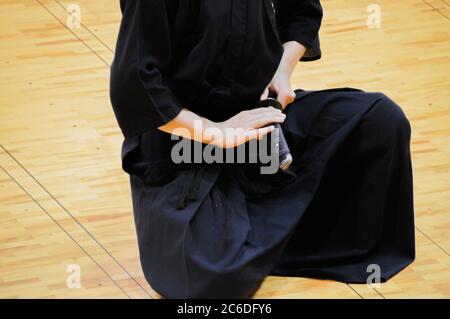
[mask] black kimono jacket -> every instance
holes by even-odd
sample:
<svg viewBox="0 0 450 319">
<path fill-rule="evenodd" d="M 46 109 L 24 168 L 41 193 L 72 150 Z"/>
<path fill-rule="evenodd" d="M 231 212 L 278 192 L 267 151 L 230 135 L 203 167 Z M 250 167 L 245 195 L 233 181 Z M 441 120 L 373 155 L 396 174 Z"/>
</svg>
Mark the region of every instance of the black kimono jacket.
<svg viewBox="0 0 450 319">
<path fill-rule="evenodd" d="M 297 41 L 306 47 L 307 51 L 302 60 L 316 60 L 321 56 L 318 34 L 322 17 L 322 9 L 318 0 L 239 0 L 120 0 L 123 16 L 117 42 L 115 58 L 111 68 L 111 99 L 114 111 L 124 136 L 128 138 L 158 127 L 170 121 L 184 108 L 213 120 L 224 120 L 244 109 L 253 107 L 276 71 L 283 52 L 282 42 Z"/>
</svg>

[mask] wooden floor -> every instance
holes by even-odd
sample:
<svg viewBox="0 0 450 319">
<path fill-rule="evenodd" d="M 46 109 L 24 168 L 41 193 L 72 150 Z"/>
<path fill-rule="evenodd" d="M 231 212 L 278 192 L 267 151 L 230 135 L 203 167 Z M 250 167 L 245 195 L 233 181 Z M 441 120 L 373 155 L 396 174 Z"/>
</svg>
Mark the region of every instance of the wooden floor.
<svg viewBox="0 0 450 319">
<path fill-rule="evenodd" d="M 118 1 L 104 0 L 76 0 L 81 7 L 81 27 L 73 30 L 67 27 L 68 14 L 66 8 L 73 1 L 57 0 L 0 0 L 0 298 L 159 298 L 146 282 L 140 269 L 128 179 L 120 166 L 120 149 L 122 138 L 111 109 L 108 92 L 108 78 L 120 16 Z M 268 277 L 256 297 L 263 298 L 450 298 L 450 78 L 450 9 L 448 0 L 433 0 L 377 1 L 381 9 L 381 29 L 371 29 L 366 26 L 367 8 L 371 1 L 349 0 L 324 1 L 325 14 L 322 31 L 323 59 L 316 62 L 299 64 L 293 80 L 296 88 L 313 89 L 349 86 L 371 91 L 382 91 L 401 105 L 412 123 L 416 218 L 417 259 L 413 265 L 379 288 L 299 278 Z M 67 266 L 76 263 L 81 266 L 81 288 L 66 288 Z"/>
</svg>

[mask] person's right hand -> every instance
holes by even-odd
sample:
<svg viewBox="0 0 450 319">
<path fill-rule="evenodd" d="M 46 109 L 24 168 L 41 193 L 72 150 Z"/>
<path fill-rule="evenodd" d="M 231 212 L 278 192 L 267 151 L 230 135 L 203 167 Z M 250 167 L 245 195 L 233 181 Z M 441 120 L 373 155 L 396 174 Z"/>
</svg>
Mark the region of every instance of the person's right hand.
<svg viewBox="0 0 450 319">
<path fill-rule="evenodd" d="M 243 111 L 223 122 L 215 123 L 203 132 L 203 142 L 221 147 L 222 148 L 233 148 L 245 143 L 253 139 L 260 139 L 275 129 L 274 124 L 284 122 L 286 115 L 276 108 L 270 107 L 264 107 Z"/>
<path fill-rule="evenodd" d="M 185 108 L 173 119 L 167 123 L 158 128 L 167 133 L 175 135 L 207 144 L 211 144 L 223 148 L 233 148 L 245 143 L 250 140 L 255 139 L 260 139 L 269 133 L 275 130 L 274 124 L 284 122 L 286 116 L 278 109 L 271 107 L 263 107 L 254 109 L 243 111 L 223 122 L 213 122 L 192 112 Z"/>
</svg>

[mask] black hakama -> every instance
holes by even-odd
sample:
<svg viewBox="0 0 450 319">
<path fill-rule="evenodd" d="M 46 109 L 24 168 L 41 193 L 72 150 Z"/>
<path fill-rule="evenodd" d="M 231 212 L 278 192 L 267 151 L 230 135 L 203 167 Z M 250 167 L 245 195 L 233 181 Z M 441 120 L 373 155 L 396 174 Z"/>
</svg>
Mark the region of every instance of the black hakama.
<svg viewBox="0 0 450 319">
<path fill-rule="evenodd" d="M 258 164 L 203 164 L 177 165 L 171 162 L 170 151 L 175 142 L 168 135 L 154 128 L 176 116 L 178 110 L 168 107 L 178 102 L 160 88 L 143 88 L 157 93 L 147 103 L 153 107 L 165 104 L 157 112 L 141 109 L 138 117 L 133 117 L 137 104 L 127 106 L 120 101 L 133 100 L 133 96 L 117 97 L 125 91 L 117 88 L 126 81 L 120 71 L 121 55 L 117 55 L 112 75 L 112 103 L 125 137 L 122 150 L 123 169 L 130 174 L 133 207 L 142 266 L 145 275 L 154 290 L 168 298 L 239 298 L 251 296 L 267 275 L 298 276 L 332 279 L 349 283 L 365 283 L 375 265 L 380 269 L 381 281 L 386 281 L 414 260 L 414 235 L 412 179 L 410 152 L 410 125 L 400 107 L 382 93 L 346 88 L 312 91 L 296 90 L 296 101 L 286 108 L 286 120 L 281 126 L 295 160 L 288 172 L 280 171 L 271 175 L 260 175 Z M 242 94 L 240 86 L 227 86 L 228 78 L 204 94 L 199 91 L 191 97 L 174 75 L 168 83 L 181 101 L 200 114 L 216 120 L 224 119 L 238 111 L 229 105 L 254 105 L 270 77 L 259 77 L 254 81 L 263 81 Z M 307 40 L 310 52 L 314 50 L 314 41 Z M 238 1 L 253 5 L 267 1 Z M 138 78 L 146 84 L 147 71 Z M 268 64 L 267 71 L 273 75 L 273 65 Z M 298 1 L 315 5 L 318 1 Z M 137 88 L 129 88 L 127 92 L 137 92 Z M 288 28 L 287 37 L 294 30 Z M 230 0 L 219 3 L 237 3 Z M 227 63 L 228 54 L 221 63 Z"/>
</svg>

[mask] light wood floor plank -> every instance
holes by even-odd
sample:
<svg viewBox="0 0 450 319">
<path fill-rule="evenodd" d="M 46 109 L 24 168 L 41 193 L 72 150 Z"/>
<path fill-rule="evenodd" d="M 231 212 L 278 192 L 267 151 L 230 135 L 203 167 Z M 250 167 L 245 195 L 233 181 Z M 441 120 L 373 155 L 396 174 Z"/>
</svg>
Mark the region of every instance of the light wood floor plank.
<svg viewBox="0 0 450 319">
<path fill-rule="evenodd" d="M 43 213 L 41 208 L 0 168 L 0 221 L 2 228 L 0 235 L 0 298 L 117 298 L 127 298 L 126 294 L 108 277 L 76 243 L 47 216 Z M 66 281 L 69 274 L 67 271 L 68 266 L 74 264 L 80 265 L 81 275 L 81 288 L 67 288 Z"/>
</svg>

